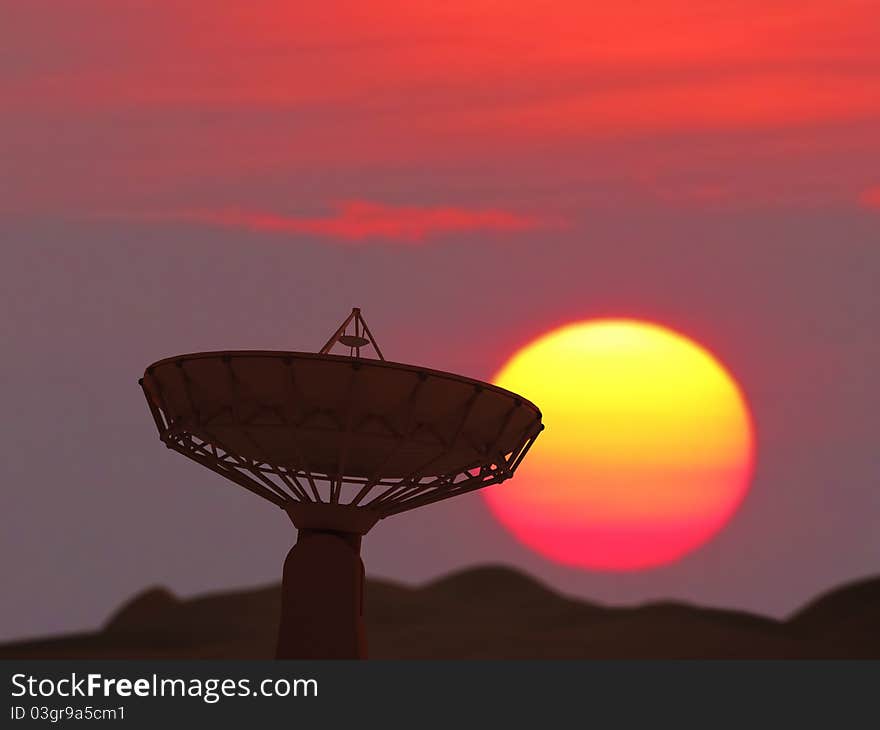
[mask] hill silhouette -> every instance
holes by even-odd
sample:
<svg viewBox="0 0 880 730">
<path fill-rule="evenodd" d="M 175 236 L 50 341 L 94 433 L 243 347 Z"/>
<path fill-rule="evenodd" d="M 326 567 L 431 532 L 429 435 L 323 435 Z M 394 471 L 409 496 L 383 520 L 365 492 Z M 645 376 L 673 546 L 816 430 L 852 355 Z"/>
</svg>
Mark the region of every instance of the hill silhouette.
<svg viewBox="0 0 880 730">
<path fill-rule="evenodd" d="M 705 608 L 677 602 L 656 602 L 634 607 L 609 607 L 562 596 L 512 568 L 485 566 L 459 572 L 417 588 L 382 580 L 367 581 L 366 608 L 371 658 L 880 658 L 880 578 L 866 580 L 826 593 L 783 622 L 744 612 Z M 212 594 L 182 600 L 163 588 L 152 588 L 134 597 L 115 612 L 101 631 L 0 645 L 1 658 L 272 658 L 280 606 L 280 587 L 268 587 Z"/>
</svg>

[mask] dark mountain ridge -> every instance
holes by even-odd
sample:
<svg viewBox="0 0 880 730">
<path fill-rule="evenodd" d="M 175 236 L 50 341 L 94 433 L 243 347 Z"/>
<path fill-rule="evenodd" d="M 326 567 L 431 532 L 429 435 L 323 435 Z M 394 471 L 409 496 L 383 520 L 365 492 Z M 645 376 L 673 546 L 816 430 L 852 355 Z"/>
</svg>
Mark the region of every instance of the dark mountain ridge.
<svg viewBox="0 0 880 730">
<path fill-rule="evenodd" d="M 417 588 L 382 580 L 367 580 L 366 607 L 371 658 L 880 658 L 880 578 L 867 579 L 823 594 L 783 622 L 740 611 L 706 608 L 678 602 L 655 602 L 633 607 L 611 607 L 566 597 L 513 569 L 497 566 L 481 566 L 453 574 Z M 252 589 L 208 594 L 182 601 L 164 588 L 151 588 L 135 596 L 116 611 L 101 631 L 0 645 L 0 658 L 271 658 L 281 601 L 278 585 Z"/>
</svg>

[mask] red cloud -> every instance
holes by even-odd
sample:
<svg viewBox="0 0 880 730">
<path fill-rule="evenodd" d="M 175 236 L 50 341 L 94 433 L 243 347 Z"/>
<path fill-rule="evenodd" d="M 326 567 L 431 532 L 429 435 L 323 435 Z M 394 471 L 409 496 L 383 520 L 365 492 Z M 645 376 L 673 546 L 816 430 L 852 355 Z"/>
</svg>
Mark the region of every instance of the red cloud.
<svg viewBox="0 0 880 730">
<path fill-rule="evenodd" d="M 338 205 L 334 214 L 326 217 L 291 216 L 234 209 L 208 210 L 193 210 L 174 213 L 144 216 L 151 219 L 188 221 L 220 226 L 275 233 L 308 234 L 350 241 L 377 239 L 411 242 L 420 242 L 432 236 L 472 231 L 519 232 L 543 226 L 547 224 L 535 218 L 496 209 L 471 209 L 451 207 L 405 206 L 389 206 L 367 201 L 347 201 Z"/>
<path fill-rule="evenodd" d="M 860 197 L 860 201 L 863 206 L 877 210 L 880 210 L 880 186 L 875 186 L 870 188 L 869 188 L 862 193 Z"/>
<path fill-rule="evenodd" d="M 444 170 L 432 183 L 432 194 L 464 190 L 454 176 L 466 174 L 472 195 L 492 194 L 513 179 L 528 196 L 564 188 L 577 206 L 610 185 L 627 184 L 648 167 L 662 180 L 720 179 L 746 191 L 750 201 L 800 200 L 801 190 L 832 200 L 861 177 L 875 150 L 880 104 L 876 81 L 880 52 L 876 37 L 880 5 L 870 0 L 740 0 L 708 4 L 682 0 L 606 3 L 566 1 L 552 5 L 534 0 L 502 4 L 480 0 L 408 4 L 404 13 L 399 0 L 299 2 L 264 0 L 255 13 L 236 0 L 172 0 L 149 2 L 31 0 L 4 11 L 4 53 L 16 63 L 0 65 L 0 94 L 5 101 L 0 156 L 9 183 L 0 204 L 3 209 L 56 210 L 132 209 L 167 199 L 186 211 L 199 204 L 184 191 L 223 195 L 247 185 L 254 199 L 277 199 L 286 192 L 278 170 L 297 170 L 302 178 L 343 176 L 352 190 L 363 189 L 391 169 L 402 175 Z M 346 220 L 367 214 L 344 210 L 330 220 L 311 220 L 319 234 L 356 239 L 362 234 L 338 233 Z M 835 177 L 816 185 L 802 171 L 835 168 Z M 224 225 L 245 225 L 250 214 L 223 210 Z M 284 229 L 289 224 L 265 219 L 262 228 Z M 406 216 L 400 211 L 377 211 L 379 217 Z"/>
</svg>

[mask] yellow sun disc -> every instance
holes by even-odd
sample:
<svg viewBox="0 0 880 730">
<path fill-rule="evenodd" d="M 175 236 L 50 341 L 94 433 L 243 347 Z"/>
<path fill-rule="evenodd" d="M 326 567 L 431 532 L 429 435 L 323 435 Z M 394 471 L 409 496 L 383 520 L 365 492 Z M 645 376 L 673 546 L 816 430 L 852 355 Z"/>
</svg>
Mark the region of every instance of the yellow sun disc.
<svg viewBox="0 0 880 730">
<path fill-rule="evenodd" d="M 564 564 L 602 570 L 633 570 L 672 562 L 709 540 L 732 516 L 748 489 L 754 462 L 754 432 L 746 401 L 734 378 L 707 350 L 672 330 L 643 321 L 605 318 L 572 324 L 548 333 L 519 350 L 492 380 L 498 385 L 523 395 L 542 408 L 546 429 L 519 468 L 516 478 L 483 493 L 493 514 L 520 541 L 546 557 Z"/>
</svg>

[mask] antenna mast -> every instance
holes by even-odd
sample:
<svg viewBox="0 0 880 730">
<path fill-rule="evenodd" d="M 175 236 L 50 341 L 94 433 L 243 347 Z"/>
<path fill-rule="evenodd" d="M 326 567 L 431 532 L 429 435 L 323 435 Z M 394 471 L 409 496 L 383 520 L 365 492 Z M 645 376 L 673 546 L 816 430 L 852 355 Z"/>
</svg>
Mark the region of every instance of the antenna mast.
<svg viewBox="0 0 880 730">
<path fill-rule="evenodd" d="M 351 313 L 344 321 L 320 350 L 319 354 L 329 354 L 334 345 L 339 343 L 349 348 L 349 355 L 360 358 L 360 348 L 371 344 L 379 359 L 384 361 L 385 359 L 362 315 L 360 308 L 353 308 Z M 346 329 L 354 322 L 354 334 L 346 334 Z"/>
</svg>

